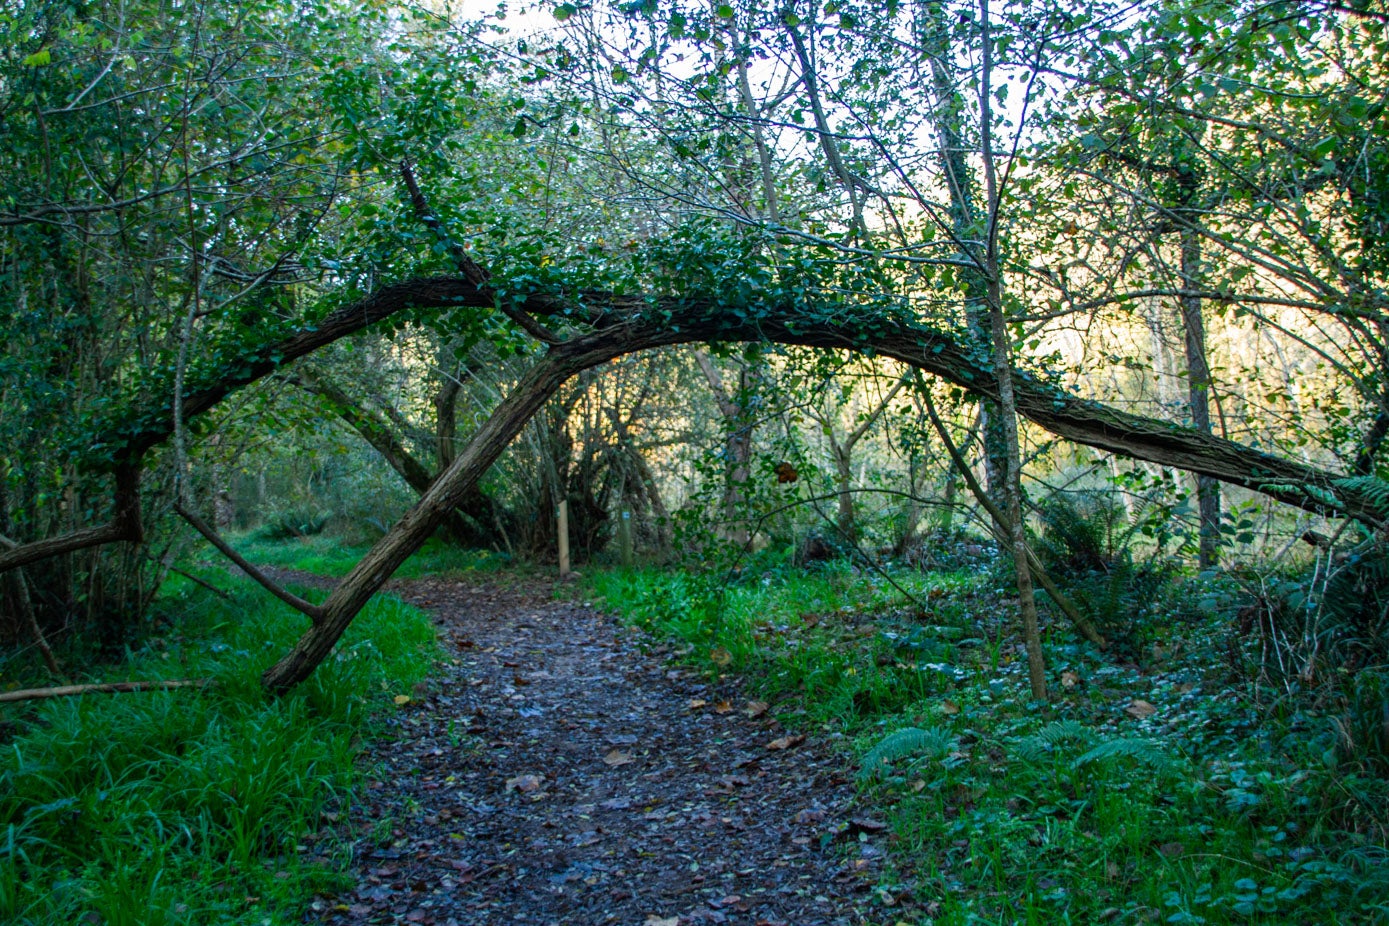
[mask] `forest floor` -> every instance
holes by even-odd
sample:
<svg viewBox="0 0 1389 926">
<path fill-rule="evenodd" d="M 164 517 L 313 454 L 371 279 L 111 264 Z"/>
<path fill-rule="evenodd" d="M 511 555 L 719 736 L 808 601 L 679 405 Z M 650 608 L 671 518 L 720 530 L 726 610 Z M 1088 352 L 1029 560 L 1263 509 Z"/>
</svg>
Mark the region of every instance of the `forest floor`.
<svg viewBox="0 0 1389 926">
<path fill-rule="evenodd" d="M 845 759 L 829 742 L 787 733 L 765 703 L 745 699 L 737 677 L 714 677 L 672 664 L 669 648 L 582 603 L 555 600 L 552 583 L 501 579 L 484 586 L 428 577 L 392 583 L 393 593 L 434 615 L 447 656 L 429 682 L 396 699 L 400 707 L 363 759 L 373 776 L 350 810 L 356 888 L 315 902 L 312 915 L 329 924 L 419 923 L 458 926 L 511 923 L 654 926 L 732 923 L 755 926 L 865 923 L 884 860 L 884 824 L 860 816 Z"/>
</svg>

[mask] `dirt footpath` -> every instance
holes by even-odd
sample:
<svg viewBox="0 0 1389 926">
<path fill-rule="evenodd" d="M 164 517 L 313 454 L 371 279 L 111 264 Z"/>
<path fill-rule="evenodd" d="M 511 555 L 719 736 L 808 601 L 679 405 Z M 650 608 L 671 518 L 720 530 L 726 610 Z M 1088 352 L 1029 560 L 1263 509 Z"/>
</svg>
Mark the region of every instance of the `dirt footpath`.
<svg viewBox="0 0 1389 926">
<path fill-rule="evenodd" d="M 550 585 L 476 587 L 433 579 L 396 583 L 393 592 L 436 615 L 450 660 L 393 716 L 394 736 L 376 745 L 366 760 L 382 768 L 352 812 L 356 844 L 355 890 L 315 900 L 313 917 L 330 924 L 416 923 L 461 926 L 512 924 L 671 926 L 712 923 L 801 926 L 893 922 L 911 915 L 886 907 L 875 890 L 882 860 L 880 825 L 855 814 L 851 772 L 814 734 L 804 741 L 780 727 L 772 707 L 740 697 L 734 680 L 716 682 L 670 664 L 669 653 L 586 606 L 553 600 Z"/>
</svg>

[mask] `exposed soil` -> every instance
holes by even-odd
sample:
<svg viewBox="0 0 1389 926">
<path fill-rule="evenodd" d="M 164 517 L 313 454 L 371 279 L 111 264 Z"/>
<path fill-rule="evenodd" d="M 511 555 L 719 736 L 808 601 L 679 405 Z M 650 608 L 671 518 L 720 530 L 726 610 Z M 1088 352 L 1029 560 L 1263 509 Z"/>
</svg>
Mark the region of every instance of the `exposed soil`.
<svg viewBox="0 0 1389 926">
<path fill-rule="evenodd" d="M 391 720 L 395 734 L 376 743 L 365 760 L 382 769 L 353 810 L 356 889 L 314 902 L 314 916 L 329 924 L 421 923 L 454 926 L 481 924 L 729 924 L 807 926 L 896 921 L 904 912 L 886 909 L 878 892 L 881 824 L 855 816 L 850 771 L 821 737 L 790 735 L 776 718 L 777 709 L 739 697 L 737 679 L 710 679 L 673 663 L 667 650 L 583 604 L 554 600 L 549 584 L 473 587 L 449 580 L 394 582 L 392 591 L 435 615 L 450 658 Z"/>
</svg>

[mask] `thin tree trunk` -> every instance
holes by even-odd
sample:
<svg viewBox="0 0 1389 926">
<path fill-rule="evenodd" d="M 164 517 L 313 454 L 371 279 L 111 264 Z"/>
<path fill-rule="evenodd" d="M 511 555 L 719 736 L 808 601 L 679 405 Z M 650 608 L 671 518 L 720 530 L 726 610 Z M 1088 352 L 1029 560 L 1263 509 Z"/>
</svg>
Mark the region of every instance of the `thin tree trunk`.
<svg viewBox="0 0 1389 926">
<path fill-rule="evenodd" d="M 951 53 L 945 23 L 933 22 L 926 37 L 936 98 L 933 122 L 939 139 L 941 167 L 949 194 L 950 231 L 954 235 L 959 254 L 975 263 L 969 243 L 984 236 L 988 217 L 980 212 L 975 194 L 975 187 L 967 160 L 969 152 L 963 137 L 963 125 L 966 108 L 964 96 L 946 65 Z M 999 508 L 1006 507 L 1007 440 L 997 404 L 987 399 L 981 402 L 980 419 L 986 488 Z M 961 268 L 959 276 L 969 337 L 987 352 L 992 342 L 986 277 L 981 267 L 973 265 Z"/>
<path fill-rule="evenodd" d="M 724 456 L 725 464 L 725 486 L 723 502 L 724 535 L 729 541 L 744 547 L 750 539 L 744 511 L 744 501 L 746 485 L 750 477 L 750 467 L 755 423 L 751 383 L 754 378 L 745 367 L 739 370 L 739 388 L 733 395 L 729 395 L 721 375 L 706 350 L 695 350 L 695 358 L 712 391 L 723 419 L 726 432 Z"/>
<path fill-rule="evenodd" d="M 1180 271 L 1183 288 L 1190 293 L 1181 298 L 1190 410 L 1194 428 L 1208 434 L 1212 432 L 1209 403 L 1212 381 L 1206 350 L 1202 302 L 1198 294 L 1203 280 L 1201 236 L 1196 228 L 1187 224 L 1180 231 Z M 1199 564 L 1202 569 L 1215 567 L 1219 560 L 1221 504 L 1219 482 L 1207 476 L 1198 475 L 1196 479 L 1199 511 Z"/>
<path fill-rule="evenodd" d="M 1017 408 L 1009 338 L 1004 317 L 997 245 L 997 220 L 1002 196 L 992 149 L 991 80 L 993 46 L 989 23 L 989 0 L 979 0 L 982 55 L 979 94 L 981 131 L 981 150 L 987 193 L 987 224 L 983 260 L 993 352 L 993 366 L 997 385 L 1003 435 L 1006 445 L 1006 531 L 1011 543 L 1031 691 L 1034 699 L 1045 700 L 1047 696 L 1045 669 L 1022 510 L 1021 461 Z"/>
</svg>

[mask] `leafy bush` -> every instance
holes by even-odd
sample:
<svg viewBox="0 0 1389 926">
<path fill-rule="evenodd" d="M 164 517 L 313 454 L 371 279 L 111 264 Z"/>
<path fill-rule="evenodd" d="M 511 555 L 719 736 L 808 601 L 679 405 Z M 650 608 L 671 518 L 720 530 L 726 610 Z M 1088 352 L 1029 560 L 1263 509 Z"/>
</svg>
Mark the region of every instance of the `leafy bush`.
<svg viewBox="0 0 1389 926">
<path fill-rule="evenodd" d="M 1049 574 L 1109 640 L 1133 653 L 1141 644 L 1146 633 L 1145 622 L 1167 599 L 1176 568 L 1169 559 L 1157 555 L 1141 560 L 1135 554 L 1133 542 L 1138 531 L 1114 493 L 1100 489 L 1075 493 L 1054 493 L 1038 507 L 1042 527 L 1036 549 Z"/>
<path fill-rule="evenodd" d="M 302 618 L 245 581 L 225 575 L 217 582 L 236 591 L 226 603 L 180 581 L 172 582 L 156 607 L 175 618 L 180 631 L 136 656 L 130 674 L 148 679 L 166 674 L 213 677 L 215 687 L 55 700 L 30 710 L 28 722 L 0 756 L 0 921 L 11 923 L 199 924 L 217 922 L 294 922 L 312 893 L 340 886 L 343 857 L 330 839 L 315 838 L 322 810 L 349 801 L 356 776 L 353 763 L 371 712 L 423 676 L 433 652 L 433 629 L 425 615 L 392 599 L 377 599 L 360 615 L 334 655 L 304 685 L 285 697 L 268 698 L 257 681 L 265 660 L 284 649 L 302 628 Z"/>
</svg>

